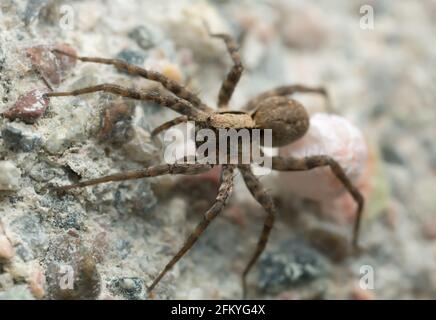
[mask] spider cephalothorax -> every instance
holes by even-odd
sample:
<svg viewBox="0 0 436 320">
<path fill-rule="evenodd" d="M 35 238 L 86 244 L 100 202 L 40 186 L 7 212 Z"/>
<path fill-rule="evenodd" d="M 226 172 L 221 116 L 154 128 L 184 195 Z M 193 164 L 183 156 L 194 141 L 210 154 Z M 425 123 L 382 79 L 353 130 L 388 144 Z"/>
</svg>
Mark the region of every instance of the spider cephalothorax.
<svg viewBox="0 0 436 320">
<path fill-rule="evenodd" d="M 158 82 L 164 87 L 163 92 L 134 90 L 113 84 L 104 84 L 67 92 L 51 92 L 45 95 L 49 97 L 79 95 L 93 92 L 102 91 L 134 99 L 152 101 L 180 113 L 181 116 L 163 124 L 154 130 L 152 134 L 155 135 L 175 125 L 194 120 L 199 127 L 215 130 L 224 129 L 272 129 L 272 146 L 282 146 L 291 143 L 304 135 L 309 128 L 309 117 L 304 107 L 298 102 L 287 97 L 295 92 L 320 94 L 327 97 L 325 89 L 296 85 L 282 86 L 263 93 L 252 99 L 239 111 L 229 111 L 228 104 L 242 73 L 243 69 L 236 42 L 227 34 L 212 34 L 211 36 L 223 39 L 232 58 L 233 65 L 221 87 L 218 98 L 218 112 L 202 102 L 197 96 L 186 88 L 157 72 L 144 69 L 121 60 L 90 57 L 79 57 L 66 52 L 62 53 L 78 60 L 112 65 L 120 70 Z M 163 277 L 192 246 L 214 218 L 222 211 L 233 189 L 233 176 L 236 169 L 240 171 L 247 187 L 253 196 L 265 210 L 267 214 L 261 235 L 254 253 L 243 272 L 242 279 L 243 292 L 246 293 L 246 276 L 265 248 L 276 214 L 276 209 L 272 198 L 264 189 L 252 171 L 249 163 L 224 164 L 184 163 L 158 165 L 135 171 L 129 171 L 55 188 L 60 191 L 108 182 L 159 176 L 167 174 L 196 174 L 209 170 L 216 165 L 220 165 L 222 169 L 221 184 L 214 204 L 204 215 L 202 220 L 196 227 L 183 246 L 167 264 L 148 288 L 150 292 Z M 285 158 L 277 156 L 271 158 L 272 169 L 280 171 L 300 171 L 328 165 L 357 203 L 356 218 L 353 235 L 353 244 L 357 246 L 358 231 L 364 200 L 359 191 L 353 186 L 341 167 L 334 159 L 325 155 L 320 155 L 303 158 Z"/>
</svg>

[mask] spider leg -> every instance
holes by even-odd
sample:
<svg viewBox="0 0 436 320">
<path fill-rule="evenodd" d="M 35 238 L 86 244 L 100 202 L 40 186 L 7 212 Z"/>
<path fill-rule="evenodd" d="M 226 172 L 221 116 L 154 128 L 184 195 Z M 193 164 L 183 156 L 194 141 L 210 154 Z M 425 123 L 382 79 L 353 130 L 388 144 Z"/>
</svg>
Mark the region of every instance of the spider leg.
<svg viewBox="0 0 436 320">
<path fill-rule="evenodd" d="M 214 166 L 205 164 L 163 164 L 159 165 L 153 166 L 140 170 L 128 171 L 110 175 L 94 179 L 79 182 L 75 184 L 51 188 L 56 191 L 64 191 L 69 190 L 74 188 L 78 188 L 100 184 L 110 182 L 123 181 L 128 180 L 139 179 L 149 177 L 154 177 L 163 175 L 168 174 L 182 174 L 189 175 L 201 173 L 209 170 Z"/>
<path fill-rule="evenodd" d="M 95 57 L 89 57 L 79 56 L 63 51 L 55 49 L 53 51 L 76 59 L 85 62 L 90 62 L 111 65 L 118 69 L 126 72 L 132 75 L 135 75 L 143 77 L 147 79 L 161 83 L 166 89 L 180 98 L 190 102 L 193 105 L 204 111 L 210 111 L 211 109 L 202 102 L 199 97 L 175 81 L 158 72 L 142 68 L 119 59 L 111 59 Z"/>
<path fill-rule="evenodd" d="M 166 130 L 172 127 L 181 123 L 184 123 L 188 121 L 188 117 L 184 116 L 180 116 L 164 123 L 157 127 L 152 131 L 151 136 L 153 137 Z"/>
<path fill-rule="evenodd" d="M 242 64 L 241 59 L 239 52 L 239 48 L 235 40 L 230 35 L 226 34 L 214 34 L 208 33 L 212 37 L 221 38 L 225 43 L 228 51 L 233 61 L 233 65 L 231 69 L 227 75 L 221 86 L 218 97 L 218 107 L 223 108 L 227 107 L 228 103 L 231 98 L 234 91 L 238 83 L 244 69 Z"/>
<path fill-rule="evenodd" d="M 242 109 L 248 111 L 255 109 L 258 104 L 263 100 L 270 97 L 277 96 L 284 96 L 291 95 L 295 93 L 313 93 L 323 95 L 326 101 L 326 107 L 327 111 L 332 112 L 334 111 L 331 105 L 329 95 L 327 90 L 323 87 L 311 87 L 297 84 L 295 85 L 281 86 L 267 91 L 249 100 L 247 104 Z"/>
<path fill-rule="evenodd" d="M 54 91 L 53 88 L 47 78 L 46 78 L 38 67 L 33 66 L 33 69 L 34 71 L 38 76 L 43 81 L 45 85 L 49 90 L 49 91 L 53 92 Z"/>
<path fill-rule="evenodd" d="M 242 175 L 246 185 L 249 190 L 253 196 L 257 201 L 263 207 L 267 213 L 262 232 L 257 245 L 256 250 L 254 254 L 246 266 L 243 273 L 242 278 L 243 297 L 246 298 L 247 286 L 246 279 L 249 272 L 252 267 L 257 261 L 259 257 L 264 250 L 266 246 L 271 230 L 272 230 L 276 214 L 276 209 L 272 198 L 265 190 L 262 186 L 260 182 L 252 172 L 249 166 L 242 166 L 242 165 L 238 167 Z"/>
<path fill-rule="evenodd" d="M 354 186 L 346 175 L 342 167 L 331 157 L 323 155 L 313 156 L 300 159 L 294 158 L 272 157 L 272 169 L 280 171 L 301 171 L 310 170 L 314 168 L 325 166 L 329 166 L 337 178 L 343 185 L 353 198 L 357 204 L 355 225 L 354 225 L 352 243 L 356 250 L 358 247 L 358 240 L 359 230 L 364 202 L 364 198 L 358 189 Z"/>
<path fill-rule="evenodd" d="M 221 184 L 215 201 L 211 208 L 205 213 L 201 222 L 196 227 L 188 238 L 183 246 L 176 254 L 166 265 L 148 288 L 148 292 L 151 292 L 160 281 L 165 274 L 173 267 L 194 244 L 210 223 L 223 209 L 233 189 L 233 176 L 234 166 L 223 166 Z"/>
<path fill-rule="evenodd" d="M 158 104 L 169 108 L 177 112 L 194 119 L 198 117 L 202 111 L 194 109 L 190 103 L 180 98 L 168 95 L 163 95 L 157 92 L 145 92 L 139 91 L 113 84 L 103 84 L 66 92 L 50 92 L 43 95 L 47 97 L 69 96 L 73 96 L 102 91 L 138 100 L 152 101 Z"/>
</svg>

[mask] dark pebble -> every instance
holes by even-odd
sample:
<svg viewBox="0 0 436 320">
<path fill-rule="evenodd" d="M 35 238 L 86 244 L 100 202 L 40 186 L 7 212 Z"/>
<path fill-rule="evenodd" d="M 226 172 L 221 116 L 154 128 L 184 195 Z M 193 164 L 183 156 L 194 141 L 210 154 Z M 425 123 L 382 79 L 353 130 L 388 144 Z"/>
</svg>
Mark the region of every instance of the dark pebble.
<svg viewBox="0 0 436 320">
<path fill-rule="evenodd" d="M 327 263 L 323 257 L 316 251 L 300 241 L 291 240 L 285 242 L 280 246 L 279 250 L 266 252 L 261 259 L 259 263 L 259 286 L 263 291 L 275 294 L 288 289 L 307 284 L 326 275 L 327 271 Z"/>
<path fill-rule="evenodd" d="M 117 58 L 125 61 L 128 63 L 140 66 L 142 66 L 144 62 L 146 57 L 145 54 L 139 51 L 132 50 L 128 49 L 124 49 L 126 50 L 123 50 L 117 54 Z"/>
<path fill-rule="evenodd" d="M 71 54 L 76 54 L 76 52 L 73 48 L 66 44 L 59 44 L 52 46 L 42 45 L 31 47 L 26 50 L 27 55 L 30 59 L 32 64 L 41 74 L 46 79 L 53 85 L 58 85 L 65 79 L 69 71 L 76 65 L 76 59 L 70 57 L 66 55 L 52 51 L 55 49 Z"/>
<path fill-rule="evenodd" d="M 133 300 L 137 300 L 143 298 L 144 292 L 144 280 L 134 277 L 126 277 L 124 278 L 118 278 L 111 281 L 108 287 L 110 291 L 116 295 L 120 296 L 120 295 L 126 299 Z"/>
<path fill-rule="evenodd" d="M 389 163 L 401 165 L 405 165 L 405 162 L 403 158 L 393 146 L 387 144 L 383 144 L 381 148 L 382 154 L 383 159 L 387 162 Z"/>
<path fill-rule="evenodd" d="M 12 123 L 4 125 L 6 126 L 1 130 L 1 134 L 6 146 L 10 149 L 14 151 L 30 152 L 36 150 L 40 148 L 42 144 L 42 139 L 40 135 L 34 133 L 28 128 L 24 125 L 19 123 Z"/>
<path fill-rule="evenodd" d="M 32 124 L 44 114 L 49 102 L 50 101 L 42 96 L 46 91 L 38 89 L 34 89 L 20 96 L 14 105 L 2 114 L 5 118 L 12 120 L 19 119 L 28 124 Z"/>
</svg>

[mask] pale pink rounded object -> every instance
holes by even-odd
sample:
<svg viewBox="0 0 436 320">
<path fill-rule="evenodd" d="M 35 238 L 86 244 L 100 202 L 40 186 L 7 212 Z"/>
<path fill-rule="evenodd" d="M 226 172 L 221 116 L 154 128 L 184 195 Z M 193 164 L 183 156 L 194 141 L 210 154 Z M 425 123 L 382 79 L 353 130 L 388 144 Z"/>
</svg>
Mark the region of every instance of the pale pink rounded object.
<svg viewBox="0 0 436 320">
<path fill-rule="evenodd" d="M 368 157 L 368 148 L 364 137 L 361 131 L 346 118 L 336 115 L 324 113 L 316 113 L 311 117 L 309 130 L 303 137 L 292 144 L 288 146 L 280 148 L 279 154 L 284 157 L 291 157 L 302 158 L 314 155 L 328 155 L 337 161 L 342 167 L 353 184 L 358 184 L 360 178 L 365 169 Z M 323 202 L 332 200 L 341 196 L 346 190 L 331 171 L 329 167 L 322 167 L 307 171 L 293 172 L 281 172 L 279 182 L 284 192 L 291 192 L 303 197 Z"/>
</svg>

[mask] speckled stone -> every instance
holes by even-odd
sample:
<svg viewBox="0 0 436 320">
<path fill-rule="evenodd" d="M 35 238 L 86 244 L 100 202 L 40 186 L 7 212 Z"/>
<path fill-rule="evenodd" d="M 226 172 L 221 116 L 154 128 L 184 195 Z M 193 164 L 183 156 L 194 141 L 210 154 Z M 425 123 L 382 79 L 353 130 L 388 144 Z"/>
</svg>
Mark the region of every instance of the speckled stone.
<svg viewBox="0 0 436 320">
<path fill-rule="evenodd" d="M 38 150 L 42 144 L 42 137 L 39 133 L 35 132 L 32 128 L 21 123 L 10 123 L 5 125 L 1 131 L 1 135 L 7 147 L 14 151 L 30 152 L 34 150 Z"/>
<path fill-rule="evenodd" d="M 0 161 L 0 191 L 3 190 L 18 190 L 20 186 L 21 174 L 20 170 L 18 169 L 12 161 Z"/>
<path fill-rule="evenodd" d="M 37 120 L 44 114 L 46 109 L 48 105 L 48 99 L 43 97 L 43 94 L 48 91 L 45 89 L 34 89 L 20 96 L 14 105 L 2 114 L 5 118 L 12 120 L 18 119 L 23 121 L 26 123 L 33 123 Z"/>
<path fill-rule="evenodd" d="M 323 257 L 317 252 L 301 242 L 292 240 L 284 243 L 280 246 L 280 250 L 273 252 L 269 251 L 260 259 L 259 266 L 260 271 L 259 276 L 259 286 L 265 291 L 277 293 L 281 291 L 325 277 L 328 265 Z"/>
<path fill-rule="evenodd" d="M 131 64 L 134 64 L 140 66 L 144 63 L 146 56 L 143 52 L 138 51 L 129 49 L 125 49 L 123 50 L 117 54 L 117 58 L 125 61 Z"/>
</svg>

